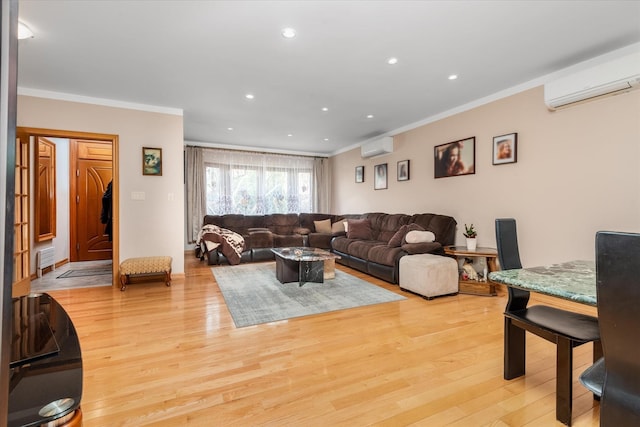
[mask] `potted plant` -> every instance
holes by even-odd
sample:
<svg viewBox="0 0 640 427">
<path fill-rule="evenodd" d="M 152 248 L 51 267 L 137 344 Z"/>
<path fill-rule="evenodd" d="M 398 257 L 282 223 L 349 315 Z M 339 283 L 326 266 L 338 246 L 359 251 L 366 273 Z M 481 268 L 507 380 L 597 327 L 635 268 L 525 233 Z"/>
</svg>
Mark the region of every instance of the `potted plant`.
<svg viewBox="0 0 640 427">
<path fill-rule="evenodd" d="M 467 250 L 471 251 L 475 251 L 477 246 L 477 233 L 475 229 L 473 224 L 469 225 L 465 224 L 465 231 L 463 234 L 466 238 L 466 240 Z"/>
</svg>

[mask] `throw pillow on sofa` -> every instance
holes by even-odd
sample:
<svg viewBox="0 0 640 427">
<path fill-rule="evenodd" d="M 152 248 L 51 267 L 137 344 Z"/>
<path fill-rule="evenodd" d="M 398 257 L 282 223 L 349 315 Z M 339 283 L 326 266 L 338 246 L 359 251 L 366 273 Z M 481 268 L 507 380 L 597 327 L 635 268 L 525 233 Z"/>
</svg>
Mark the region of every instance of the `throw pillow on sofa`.
<svg viewBox="0 0 640 427">
<path fill-rule="evenodd" d="M 406 233 L 407 225 L 402 225 L 391 238 L 388 243 L 389 248 L 390 247 L 400 247 L 402 243 Z"/>
<path fill-rule="evenodd" d="M 435 242 L 435 233 L 428 231 L 422 231 L 414 230 L 408 232 L 405 236 L 405 243 L 414 243 Z"/>
<path fill-rule="evenodd" d="M 401 226 L 388 242 L 388 247 L 399 247 L 405 242 L 405 238 L 406 234 L 412 231 L 424 231 L 424 228 L 417 224 L 412 223 Z"/>
<path fill-rule="evenodd" d="M 325 219 L 327 220 L 315 221 L 314 220 L 314 224 L 316 233 L 322 233 L 331 234 L 332 230 L 331 229 L 331 220 L 329 219 Z"/>
<path fill-rule="evenodd" d="M 341 233 L 346 231 L 345 228 L 345 222 L 339 221 L 340 222 L 336 222 L 331 225 L 331 232 L 332 234 L 336 234 Z"/>
<path fill-rule="evenodd" d="M 371 224 L 369 219 L 356 219 L 352 220 L 348 220 L 347 234 L 347 238 L 352 239 L 357 239 L 372 240 L 372 235 Z"/>
</svg>

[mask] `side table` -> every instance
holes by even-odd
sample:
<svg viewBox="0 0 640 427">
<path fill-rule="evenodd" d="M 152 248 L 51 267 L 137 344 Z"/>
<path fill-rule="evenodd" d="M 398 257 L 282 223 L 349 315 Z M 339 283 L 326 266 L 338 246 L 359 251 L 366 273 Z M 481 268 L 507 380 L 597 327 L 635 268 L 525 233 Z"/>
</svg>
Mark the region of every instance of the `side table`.
<svg viewBox="0 0 640 427">
<path fill-rule="evenodd" d="M 446 246 L 444 249 L 445 254 L 451 255 L 457 258 L 476 257 L 484 257 L 487 267 L 488 273 L 499 270 L 496 262 L 497 256 L 497 251 L 495 248 L 483 247 L 478 247 L 474 250 L 468 250 L 466 246 Z M 497 295 L 495 283 L 489 281 L 487 277 L 482 278 L 485 281 L 471 280 L 464 280 L 459 277 L 459 293 L 488 296 L 493 296 Z"/>
</svg>

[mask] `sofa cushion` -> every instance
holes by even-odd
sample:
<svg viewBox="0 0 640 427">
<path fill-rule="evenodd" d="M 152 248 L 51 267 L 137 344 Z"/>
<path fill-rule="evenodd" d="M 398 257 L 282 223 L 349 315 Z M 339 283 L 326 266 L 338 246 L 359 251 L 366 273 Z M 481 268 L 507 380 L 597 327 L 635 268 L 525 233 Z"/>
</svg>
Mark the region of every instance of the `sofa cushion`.
<svg viewBox="0 0 640 427">
<path fill-rule="evenodd" d="M 434 242 L 435 240 L 435 234 L 429 231 L 412 230 L 408 232 L 405 236 L 405 243 L 413 243 Z"/>
<path fill-rule="evenodd" d="M 376 246 L 380 246 L 386 249 L 389 249 L 385 242 L 376 241 L 372 240 L 354 240 L 348 247 L 347 253 L 352 256 L 359 258 L 363 260 L 369 260 L 369 252 L 372 248 Z"/>
<path fill-rule="evenodd" d="M 329 234 L 332 232 L 331 229 L 331 220 L 329 219 L 324 219 L 326 220 L 314 221 L 315 232 L 320 233 L 325 233 Z"/>
<path fill-rule="evenodd" d="M 386 245 L 382 246 L 374 246 L 369 250 L 368 255 L 368 261 L 373 262 L 384 265 L 391 266 L 395 266 L 395 261 L 399 258 L 404 254 L 403 250 L 399 247 L 394 247 L 392 248 Z"/>
<path fill-rule="evenodd" d="M 273 234 L 273 247 L 299 247 L 304 246 L 304 240 L 305 236 L 301 235 L 294 234 L 290 235 L 283 235 Z"/>
<path fill-rule="evenodd" d="M 344 253 L 349 253 L 348 250 L 349 245 L 355 241 L 357 240 L 351 239 L 350 239 L 344 236 L 340 236 L 333 238 L 331 241 L 331 247 L 335 250 Z"/>
<path fill-rule="evenodd" d="M 246 249 L 261 248 L 269 248 L 273 247 L 274 242 L 273 235 L 270 231 L 254 231 L 244 236 L 245 240 L 245 245 Z"/>
<path fill-rule="evenodd" d="M 345 225 L 346 221 L 340 221 L 333 223 L 331 226 L 331 233 L 336 234 L 344 232 L 346 232 L 345 227 Z"/>
<path fill-rule="evenodd" d="M 367 219 L 352 219 L 348 221 L 348 226 L 347 237 L 350 239 L 358 239 L 371 240 L 372 238 L 371 222 Z"/>
<path fill-rule="evenodd" d="M 375 213 L 368 216 L 372 224 L 372 238 L 381 241 L 388 242 L 403 225 L 407 224 L 411 217 L 409 215 L 401 214 L 385 214 Z"/>
<path fill-rule="evenodd" d="M 265 224 L 274 234 L 285 235 L 294 234 L 293 231 L 294 229 L 299 227 L 298 214 L 269 214 L 264 216 L 265 220 Z"/>
<path fill-rule="evenodd" d="M 304 227 L 298 227 L 293 229 L 294 234 L 307 235 L 312 232 L 311 231 L 309 228 Z"/>
</svg>

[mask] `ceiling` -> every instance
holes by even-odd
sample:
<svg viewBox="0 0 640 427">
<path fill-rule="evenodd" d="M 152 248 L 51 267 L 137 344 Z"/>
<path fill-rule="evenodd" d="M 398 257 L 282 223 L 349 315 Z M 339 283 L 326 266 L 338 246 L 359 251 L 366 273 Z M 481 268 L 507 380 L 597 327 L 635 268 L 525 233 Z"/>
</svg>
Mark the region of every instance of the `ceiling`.
<svg viewBox="0 0 640 427">
<path fill-rule="evenodd" d="M 576 63 L 640 41 L 640 1 L 169 1 L 65 1 L 19 0 L 20 19 L 32 29 L 36 37 L 19 41 L 18 86 L 34 93 L 45 91 L 184 110 L 184 141 L 234 147 L 325 155 L 338 152 L 380 135 L 390 135 L 425 119 L 546 75 Z M 297 36 L 289 40 L 280 34 L 284 27 L 295 28 Z M 390 56 L 399 59 L 396 65 L 386 64 Z M 458 74 L 458 80 L 448 80 L 450 74 Z"/>
</svg>

